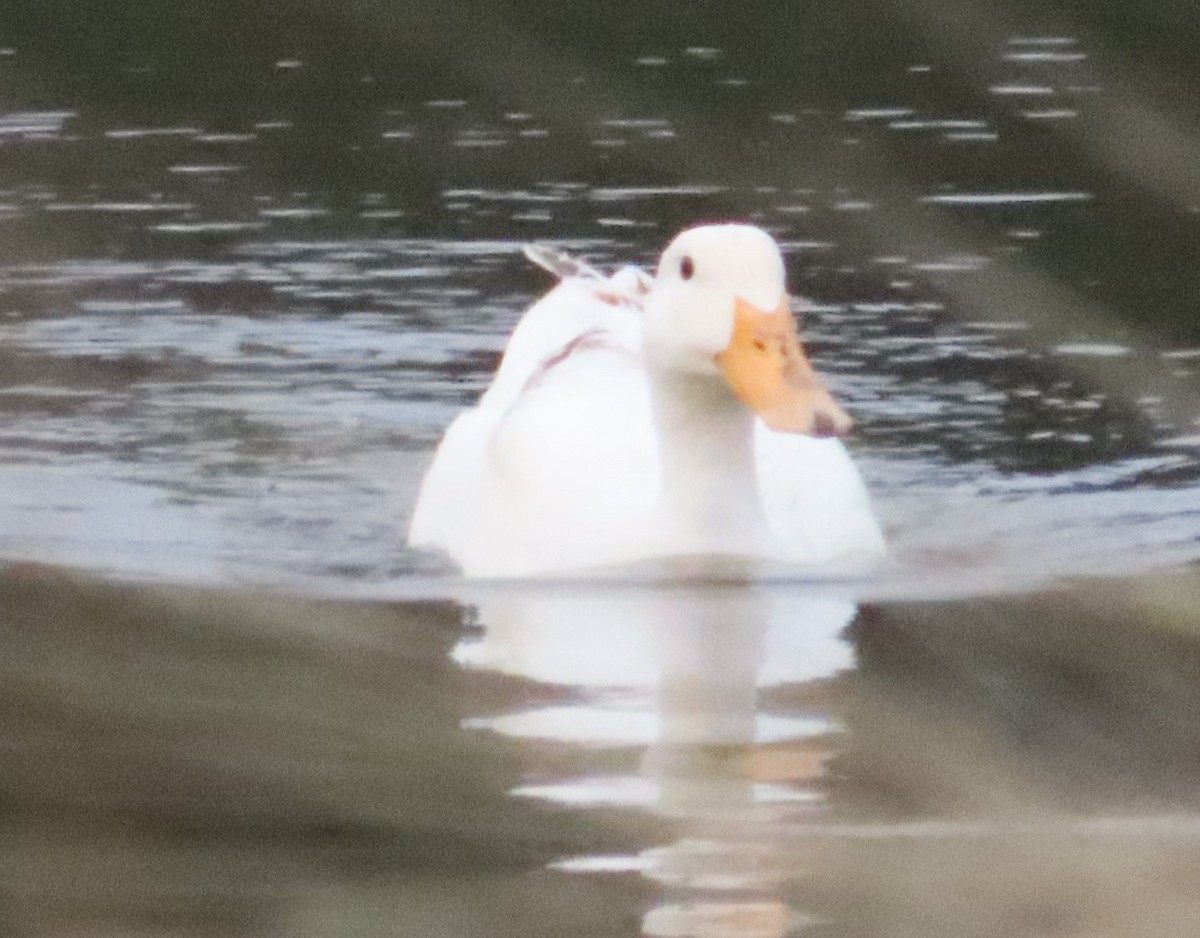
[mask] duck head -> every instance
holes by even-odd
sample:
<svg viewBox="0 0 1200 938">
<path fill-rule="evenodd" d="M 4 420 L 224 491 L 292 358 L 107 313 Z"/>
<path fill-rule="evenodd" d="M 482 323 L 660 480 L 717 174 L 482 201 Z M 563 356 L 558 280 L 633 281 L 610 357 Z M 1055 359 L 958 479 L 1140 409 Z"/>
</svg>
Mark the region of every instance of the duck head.
<svg viewBox="0 0 1200 938">
<path fill-rule="evenodd" d="M 827 390 L 802 349 L 789 306 L 782 258 L 776 242 L 760 228 L 739 224 L 699 226 L 682 232 L 664 251 L 645 301 L 645 351 L 651 365 L 661 370 L 725 380 L 742 403 L 759 415 L 769 427 L 777 431 L 822 436 L 845 435 L 853 423 Z"/>
</svg>

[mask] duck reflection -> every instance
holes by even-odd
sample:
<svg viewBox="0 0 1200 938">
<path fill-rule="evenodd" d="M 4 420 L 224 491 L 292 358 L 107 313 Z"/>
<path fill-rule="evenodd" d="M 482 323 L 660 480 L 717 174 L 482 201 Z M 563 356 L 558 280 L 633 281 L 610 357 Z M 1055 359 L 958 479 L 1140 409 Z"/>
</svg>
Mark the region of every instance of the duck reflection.
<svg viewBox="0 0 1200 938">
<path fill-rule="evenodd" d="M 781 899 L 799 873 L 794 843 L 785 856 L 773 833 L 780 821 L 809 817 L 825 810 L 825 765 L 839 746 L 841 728 L 830 709 L 830 680 L 854 666 L 854 652 L 844 633 L 857 612 L 852 601 L 758 588 L 741 582 L 647 589 L 584 589 L 513 593 L 478 604 L 479 632 L 457 646 L 456 657 L 465 665 L 495 670 L 563 688 L 568 700 L 473 721 L 472 726 L 510 735 L 603 747 L 638 747 L 642 753 L 632 776 L 575 777 L 520 789 L 521 794 L 579 805 L 615 805 L 648 809 L 674 831 L 674 841 L 632 857 L 576 857 L 563 860 L 561 868 L 578 871 L 637 870 L 657 885 L 658 896 L 642 920 L 646 936 L 780 936 L 793 931 L 801 919 Z M 782 685 L 790 685 L 788 698 L 805 701 L 783 713 L 764 706 L 764 698 Z"/>
</svg>

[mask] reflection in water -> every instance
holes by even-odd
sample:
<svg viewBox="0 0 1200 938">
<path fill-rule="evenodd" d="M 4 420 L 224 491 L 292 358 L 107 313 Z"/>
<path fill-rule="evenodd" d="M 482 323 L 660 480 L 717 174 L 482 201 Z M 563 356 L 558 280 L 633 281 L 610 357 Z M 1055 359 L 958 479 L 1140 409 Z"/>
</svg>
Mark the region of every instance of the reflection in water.
<svg viewBox="0 0 1200 938">
<path fill-rule="evenodd" d="M 503 626 L 488 630 L 488 600 L 473 631 L 454 602 L 335 602 L 216 590 L 115 586 L 28 566 L 0 571 L 0 828 L 0 934 L 41 938 L 144 935 L 148 938 L 460 938 L 582 934 L 776 938 L 807 926 L 823 938 L 1037 938 L 1092 935 L 1168 938 L 1190 935 L 1200 914 L 1200 644 L 1197 573 L 1102 583 L 1022 597 L 861 607 L 843 603 L 744 587 L 505 589 Z M 510 673 L 454 666 L 452 657 L 503 662 Z M 609 626 L 580 612 L 610 605 Z"/>
<path fill-rule="evenodd" d="M 636 875 L 653 886 L 641 924 L 646 936 L 783 936 L 808 927 L 830 936 L 1116 934 L 1172 938 L 1200 904 L 1190 873 L 1198 857 L 1197 729 L 1200 719 L 1193 575 L 1154 581 L 1114 583 L 1017 599 L 867 606 L 786 590 L 730 585 L 646 590 L 607 588 L 507 591 L 477 603 L 479 631 L 462 640 L 453 654 L 462 664 L 537 681 L 517 704 L 465 724 L 517 740 L 525 756 L 525 779 L 513 794 L 599 817 L 620 808 L 654 820 L 644 831 L 653 844 L 629 855 L 604 851 L 560 856 L 550 868 L 590 879 Z"/>
<path fill-rule="evenodd" d="M 572 701 L 471 721 L 469 725 L 519 737 L 642 750 L 636 777 L 587 776 L 520 788 L 518 793 L 577 806 L 625 804 L 669 821 L 676 839 L 632 857 L 576 857 L 560 860 L 559 868 L 582 872 L 637 870 L 659 886 L 659 896 L 643 918 L 643 935 L 775 938 L 789 933 L 803 917 L 784 902 L 785 886 L 803 873 L 793 854 L 782 854 L 775 831 L 780 819 L 810 819 L 822 812 L 824 765 L 837 747 L 841 730 L 821 689 L 854 663 L 844 632 L 856 612 L 853 602 L 757 591 L 751 586 L 730 584 L 689 589 L 523 592 L 484 601 L 477 610 L 482 632 L 458 645 L 458 661 L 571 689 Z M 761 712 L 760 690 L 781 685 L 804 689 L 806 704 L 781 715 Z"/>
<path fill-rule="evenodd" d="M 985 566 L 1013 578 L 1193 562 L 1200 548 L 1197 315 L 1196 25 L 1170 4 L 965 4 L 939 0 L 767 5 L 753 18 L 705 0 L 648 28 L 602 4 L 320 3 L 157 4 L 26 1 L 0 17 L 0 555 L 221 585 L 215 592 L 127 587 L 0 572 L 0 933 L 24 938 L 364 938 L 631 934 L 767 937 L 818 919 L 821 938 L 1181 938 L 1200 922 L 1200 663 L 1195 576 L 1118 582 L 1025 599 L 916 604 L 861 612 L 844 642 L 841 611 L 736 590 L 490 599 L 468 640 L 453 605 L 312 603 L 226 592 L 238 577 L 331 590 L 366 582 L 377 595 L 430 567 L 396 543 L 433 440 L 485 382 L 516 314 L 542 286 L 513 241 L 551 239 L 605 266 L 646 258 L 678 227 L 702 218 L 748 217 L 777 232 L 796 288 L 812 300 L 805 336 L 859 419 L 857 446 L 911 596 Z"/>
</svg>

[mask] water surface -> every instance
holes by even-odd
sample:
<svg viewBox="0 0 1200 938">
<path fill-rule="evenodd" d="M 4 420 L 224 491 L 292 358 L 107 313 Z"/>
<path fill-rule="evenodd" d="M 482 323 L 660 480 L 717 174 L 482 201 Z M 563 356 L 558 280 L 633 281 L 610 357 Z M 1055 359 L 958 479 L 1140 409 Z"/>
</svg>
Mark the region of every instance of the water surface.
<svg viewBox="0 0 1200 938">
<path fill-rule="evenodd" d="M 0 685 L 0 932 L 22 936 L 638 935 L 685 936 L 1184 935 L 1197 918 L 1196 560 L 1200 553 L 1199 265 L 1195 23 L 1167 9 L 1011 1 L 982 10 L 936 0 L 849 2 L 816 10 L 769 2 L 734 18 L 716 3 L 665 13 L 599 4 L 250 4 L 177 8 L 36 0 L 0 21 Z M 620 573 L 603 582 L 496 586 L 464 583 L 441 558 L 408 550 L 403 536 L 421 474 L 444 427 L 485 388 L 514 322 L 549 284 L 519 253 L 523 240 L 551 241 L 606 269 L 652 261 L 680 226 L 730 217 L 765 225 L 780 241 L 812 356 L 859 423 L 850 445 L 888 532 L 891 559 L 871 580 L 822 580 L 778 570 L 748 581 L 725 570 Z"/>
</svg>

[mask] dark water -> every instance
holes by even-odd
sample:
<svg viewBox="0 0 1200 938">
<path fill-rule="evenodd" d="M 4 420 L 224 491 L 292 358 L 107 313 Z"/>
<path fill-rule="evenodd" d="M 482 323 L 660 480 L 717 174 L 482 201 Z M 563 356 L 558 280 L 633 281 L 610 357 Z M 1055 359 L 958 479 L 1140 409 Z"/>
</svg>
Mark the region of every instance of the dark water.
<svg viewBox="0 0 1200 938">
<path fill-rule="evenodd" d="M 1191 59 L 1168 54 L 1181 38 L 1150 12 L 1137 33 L 1063 11 L 951 11 L 936 4 L 846 4 L 824 14 L 769 4 L 737 25 L 707 6 L 635 23 L 616 9 L 279 5 L 153 13 L 136 5 L 38 3 L 14 12 L 0 34 L 0 327 L 3 553 L 186 579 L 403 576 L 429 564 L 403 550 L 402 532 L 420 472 L 442 428 L 486 383 L 511 323 L 546 282 L 519 257 L 521 239 L 559 240 L 600 264 L 647 263 L 680 226 L 709 218 L 744 217 L 769 227 L 785 246 L 793 288 L 813 301 L 806 332 L 818 360 L 860 421 L 855 445 L 902 565 L 927 568 L 929 556 L 968 555 L 994 568 L 1095 569 L 1099 544 L 1119 570 L 1133 553 L 1167 563 L 1195 553 L 1200 186 L 1188 163 L 1196 114 L 1173 93 Z M 952 511 L 960 525 L 930 524 Z"/>
<path fill-rule="evenodd" d="M 0 807 L 0 931 L 20 935 L 650 934 L 655 935 L 1184 935 L 1196 919 L 1195 576 L 1150 576 L 1200 557 L 1200 206 L 1197 17 L 1180 5 L 891 2 L 640 8 L 633 4 L 304 2 L 168 5 L 37 0 L 0 15 L 0 542 L 5 678 Z M 718 218 L 752 219 L 781 241 L 793 289 L 811 300 L 804 336 L 859 425 L 851 444 L 888 531 L 893 558 L 870 584 L 629 584 L 572 591 L 470 587 L 403 543 L 417 481 L 444 426 L 485 387 L 513 322 L 547 282 L 520 257 L 522 240 L 556 241 L 601 265 L 647 263 L 682 225 Z M 114 586 L 47 573 L 27 561 L 63 564 L 154 587 Z M 1118 578 L 1042 593 L 1048 582 L 1085 574 Z"/>
</svg>

